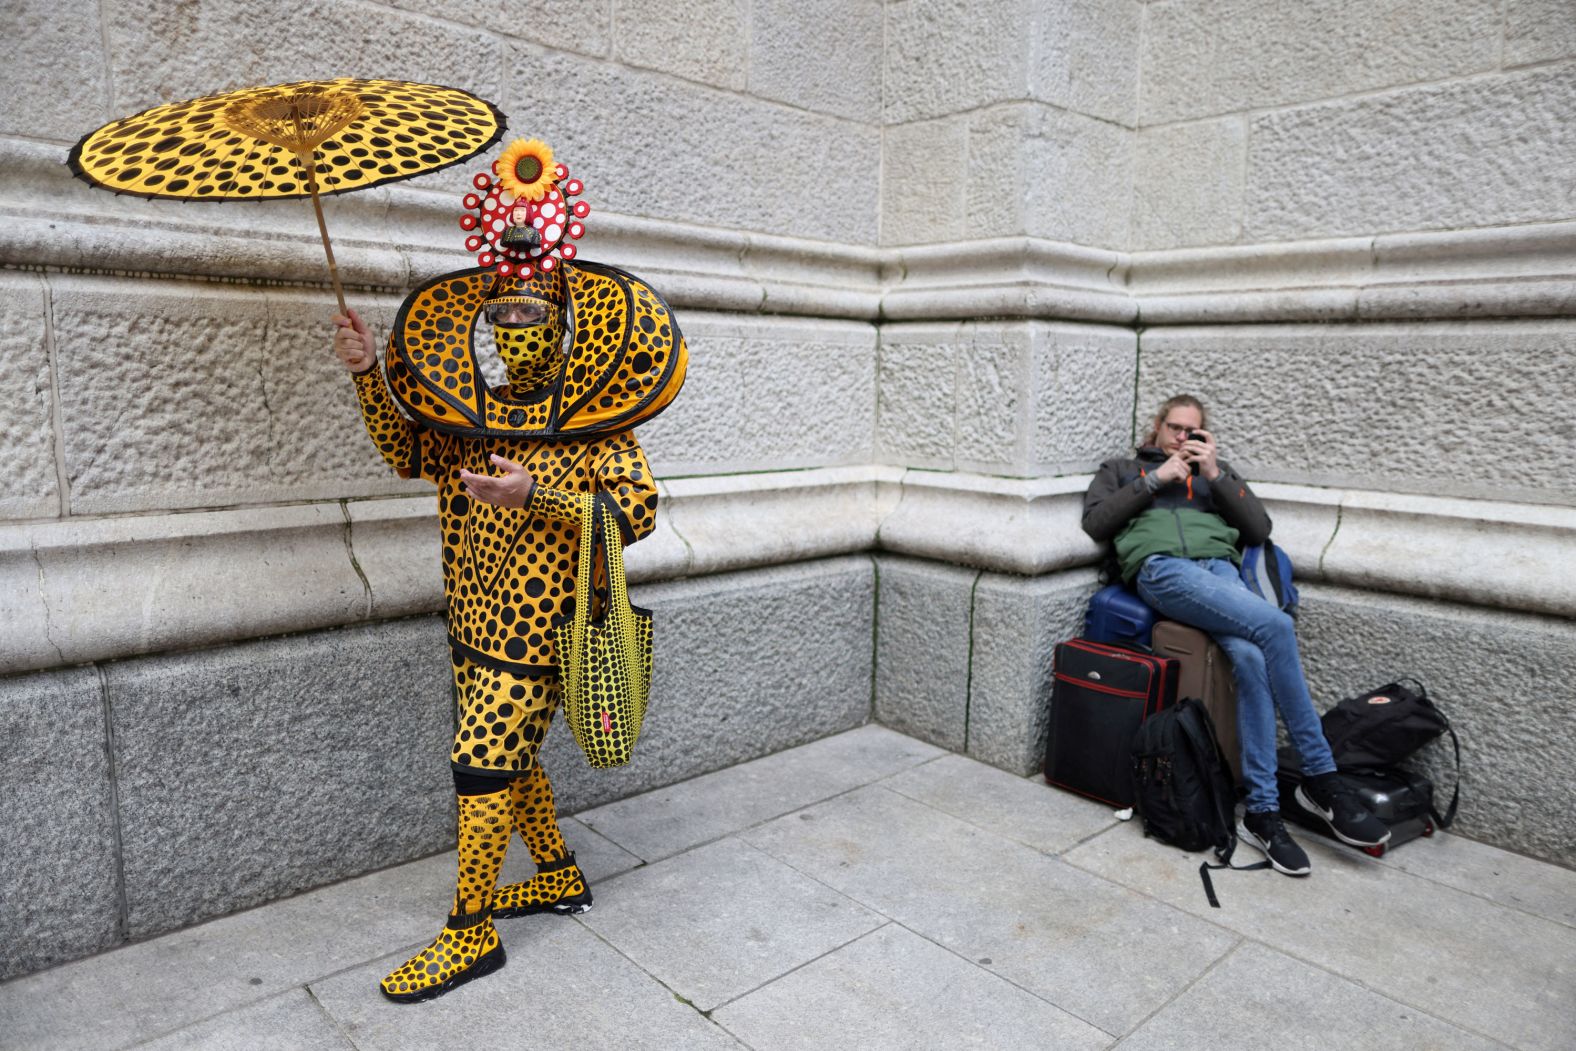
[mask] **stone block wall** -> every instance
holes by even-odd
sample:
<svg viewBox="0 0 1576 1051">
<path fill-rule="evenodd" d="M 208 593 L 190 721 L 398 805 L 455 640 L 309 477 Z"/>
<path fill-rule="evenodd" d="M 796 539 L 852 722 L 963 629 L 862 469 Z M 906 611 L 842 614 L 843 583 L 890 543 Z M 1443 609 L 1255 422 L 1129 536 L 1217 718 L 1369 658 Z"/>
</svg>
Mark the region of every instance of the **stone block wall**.
<svg viewBox="0 0 1576 1051">
<path fill-rule="evenodd" d="M 485 12 L 404 0 L 172 6 L 21 0 L 0 37 L 0 217 L 0 722 L 19 816 L 0 827 L 8 975 L 446 847 L 441 607 L 430 495 L 386 472 L 360 431 L 351 390 L 325 348 L 331 302 L 313 217 L 301 201 L 200 206 L 113 197 L 70 179 L 61 160 L 76 137 L 115 116 L 227 86 L 339 74 L 428 80 L 477 90 L 574 168 L 594 209 L 583 253 L 643 275 L 673 303 L 692 350 L 685 393 L 642 433 L 663 493 L 658 532 L 630 551 L 630 574 L 659 615 L 658 698 L 637 765 L 613 778 L 590 775 L 556 731 L 546 757 L 569 812 L 875 719 L 1020 774 L 1041 764 L 1052 643 L 1076 632 L 1100 552 L 1078 529 L 1078 499 L 1097 463 L 1131 445 L 1159 398 L 1184 387 L 1210 400 L 1227 454 L 1270 498 L 1279 537 L 1310 584 L 1302 630 L 1310 679 L 1322 701 L 1407 670 L 1430 680 L 1470 738 L 1463 832 L 1576 865 L 1576 788 L 1537 741 L 1565 749 L 1576 588 L 1555 570 L 1576 556 L 1567 442 L 1576 293 L 1575 138 L 1576 11 L 1567 0 L 1422 3 L 1085 0 L 807 0 L 516 0 Z M 455 198 L 481 158 L 444 172 L 323 202 L 350 300 L 380 329 L 416 280 L 463 265 Z M 339 811 L 313 801 L 334 756 L 361 756 Z M 261 871 L 235 830 L 252 828 L 290 862 Z M 381 713 L 376 735 L 352 733 L 367 712 Z M 221 778 L 206 805 L 188 786 Z"/>
<path fill-rule="evenodd" d="M 453 733 L 453 704 L 443 620 L 431 615 L 0 679 L 0 731 L 8 750 L 0 781 L 11 815 L 0 827 L 0 882 L 7 894 L 0 925 L 0 979 L 177 928 L 403 860 L 453 848 L 453 791 L 447 760 Z M 634 600 L 657 609 L 654 695 L 636 760 L 616 772 L 590 770 L 562 725 L 551 733 L 542 758 L 566 814 L 864 724 L 870 706 L 874 569 L 870 558 L 855 556 L 637 588 Z"/>
</svg>

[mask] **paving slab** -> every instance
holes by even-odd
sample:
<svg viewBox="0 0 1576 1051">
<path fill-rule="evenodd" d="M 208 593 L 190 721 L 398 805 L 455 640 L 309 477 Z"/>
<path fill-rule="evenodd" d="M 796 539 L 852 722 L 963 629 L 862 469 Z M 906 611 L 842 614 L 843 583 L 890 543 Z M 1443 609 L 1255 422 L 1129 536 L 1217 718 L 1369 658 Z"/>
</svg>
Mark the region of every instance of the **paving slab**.
<svg viewBox="0 0 1576 1051">
<path fill-rule="evenodd" d="M 355 1047 L 318 1005 L 305 989 L 295 988 L 281 995 L 224 1014 L 210 1020 L 186 1027 L 173 1034 L 138 1046 L 137 1051 L 303 1051 L 356 1051 Z"/>
<path fill-rule="evenodd" d="M 441 925 L 451 897 L 455 865 L 452 855 L 442 855 L 352 880 L 0 985 L 0 1019 L 4 1019 L 4 1046 L 37 1051 L 90 1048 L 94 1051 L 112 1051 L 255 1003 L 390 950 L 430 938 Z"/>
<path fill-rule="evenodd" d="M 578 820 L 643 859 L 656 860 L 752 826 L 947 753 L 933 746 L 873 724 L 577 814 Z"/>
<path fill-rule="evenodd" d="M 907 1051 L 1049 1047 L 1070 1051 L 1108 1047 L 1111 1037 L 1048 1003 L 898 925 L 889 924 L 714 1012 L 712 1018 L 756 1051 L 812 1051 L 840 1047 L 869 1051 Z"/>
<path fill-rule="evenodd" d="M 703 1010 L 711 1010 L 879 927 L 885 919 L 744 843 L 731 838 L 637 870 L 603 885 L 596 908 L 580 921 L 662 983 Z"/>
<path fill-rule="evenodd" d="M 1218 873 L 1214 879 L 1223 907 L 1211 910 L 1200 889 L 1196 872 L 1200 857 L 1144 839 L 1138 829 L 1124 826 L 1102 834 L 1064 856 L 1069 863 L 1121 883 L 1362 984 L 1379 993 L 1470 1030 L 1531 1051 L 1563 1051 L 1576 1045 L 1576 941 L 1569 928 L 1414 876 L 1308 834 L 1299 839 L 1310 855 L 1313 871 L 1307 879 L 1291 879 L 1272 872 Z M 1400 849 L 1416 852 L 1427 843 L 1412 843 Z"/>
<path fill-rule="evenodd" d="M 1122 1051 L 1258 1051 L 1273 1047 L 1361 1048 L 1365 1051 L 1492 1051 L 1503 1046 L 1406 1006 L 1329 972 L 1257 944 L 1245 943 L 1202 979 L 1116 1046 Z"/>
<path fill-rule="evenodd" d="M 1420 877 L 1571 927 L 1576 927 L 1576 871 L 1523 856 L 1459 836 L 1438 832 L 1427 841 L 1386 853 L 1383 863 Z"/>
<path fill-rule="evenodd" d="M 1059 853 L 1118 823 L 1110 807 L 1052 788 L 1039 776 L 1024 778 L 954 754 L 881 781 L 882 786 L 977 826 L 1046 853 Z"/>
<path fill-rule="evenodd" d="M 742 838 L 805 873 L 1112 1035 L 1121 1036 L 1183 989 L 1239 940 L 1233 934 L 1024 846 L 951 817 L 880 786 L 872 785 L 742 834 Z"/>
<path fill-rule="evenodd" d="M 406 958 L 406 953 L 392 954 L 311 985 L 312 993 L 360 1051 L 432 1051 L 439 1048 L 604 1048 L 622 1051 L 737 1051 L 743 1046 L 576 921 L 534 916 L 500 928 L 508 959 L 503 969 L 426 1003 L 401 1005 L 383 999 L 376 983 Z"/>
</svg>

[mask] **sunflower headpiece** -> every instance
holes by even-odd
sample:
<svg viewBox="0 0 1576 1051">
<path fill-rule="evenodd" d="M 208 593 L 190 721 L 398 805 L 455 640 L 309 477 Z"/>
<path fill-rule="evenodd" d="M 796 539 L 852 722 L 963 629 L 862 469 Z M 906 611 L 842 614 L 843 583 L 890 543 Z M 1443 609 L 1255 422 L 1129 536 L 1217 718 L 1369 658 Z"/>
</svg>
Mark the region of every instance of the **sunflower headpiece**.
<svg viewBox="0 0 1576 1051">
<path fill-rule="evenodd" d="M 590 208 L 587 202 L 567 200 L 580 195 L 584 187 L 579 179 L 570 179 L 567 166 L 555 161 L 551 147 L 538 140 L 516 139 L 487 172 L 476 173 L 472 181 L 474 189 L 462 198 L 466 211 L 460 218 L 460 227 L 467 232 L 466 249 L 477 253 L 477 264 L 495 269 L 499 277 L 529 280 L 538 273 L 551 273 L 576 255 L 576 246 L 570 242 L 583 237 Z"/>
</svg>

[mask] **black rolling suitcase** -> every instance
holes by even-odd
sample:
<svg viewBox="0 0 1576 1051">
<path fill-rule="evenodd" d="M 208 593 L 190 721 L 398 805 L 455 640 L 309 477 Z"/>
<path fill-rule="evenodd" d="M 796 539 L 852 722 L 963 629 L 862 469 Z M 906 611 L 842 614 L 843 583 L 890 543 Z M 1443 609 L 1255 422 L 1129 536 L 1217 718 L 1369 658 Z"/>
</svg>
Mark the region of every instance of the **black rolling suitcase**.
<svg viewBox="0 0 1576 1051">
<path fill-rule="evenodd" d="M 1145 718 L 1177 701 L 1177 661 L 1080 638 L 1056 645 L 1054 653 L 1054 674 L 1044 777 L 1051 784 L 1122 809 L 1134 805 L 1131 748 L 1136 731 Z"/>
<path fill-rule="evenodd" d="M 1381 846 L 1357 848 L 1374 857 L 1382 857 L 1387 850 L 1418 838 L 1432 836 L 1436 828 L 1432 816 L 1434 794 L 1432 782 L 1424 777 L 1395 768 L 1367 770 L 1342 770 L 1340 777 L 1355 790 L 1361 803 L 1391 830 L 1391 839 Z M 1332 838 L 1329 826 L 1320 818 L 1304 809 L 1295 797 L 1295 790 L 1302 780 L 1295 758 L 1282 751 L 1277 774 L 1281 811 L 1286 819 Z"/>
</svg>

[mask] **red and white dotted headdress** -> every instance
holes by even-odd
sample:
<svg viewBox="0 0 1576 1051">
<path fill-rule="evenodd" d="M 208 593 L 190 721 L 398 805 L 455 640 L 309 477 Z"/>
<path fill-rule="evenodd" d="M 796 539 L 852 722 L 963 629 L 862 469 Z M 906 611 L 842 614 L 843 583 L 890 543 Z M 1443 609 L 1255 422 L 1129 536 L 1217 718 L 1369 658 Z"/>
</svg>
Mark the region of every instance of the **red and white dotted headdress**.
<svg viewBox="0 0 1576 1051">
<path fill-rule="evenodd" d="M 584 187 L 579 179 L 570 179 L 567 166 L 554 161 L 551 148 L 541 141 L 516 139 L 488 172 L 477 173 L 472 179 L 473 191 L 466 194 L 462 203 L 467 210 L 460 218 L 460 225 L 467 233 L 465 248 L 475 253 L 479 266 L 494 268 L 500 277 L 528 280 L 538 273 L 550 273 L 576 256 L 576 246 L 569 242 L 582 238 L 590 208 L 586 202 L 567 200 L 580 195 Z"/>
</svg>

